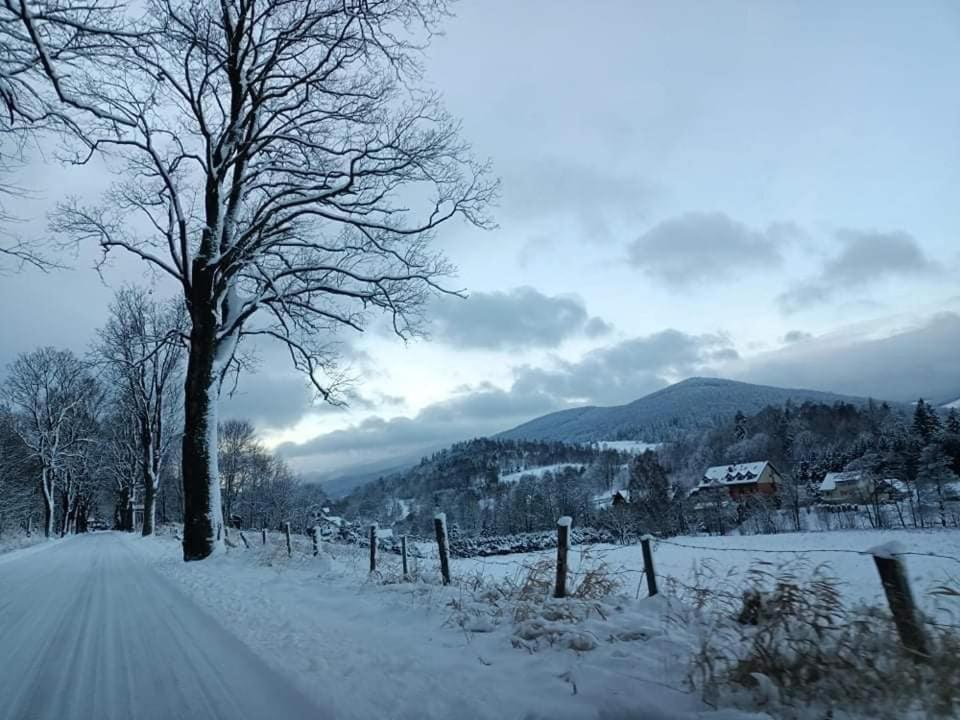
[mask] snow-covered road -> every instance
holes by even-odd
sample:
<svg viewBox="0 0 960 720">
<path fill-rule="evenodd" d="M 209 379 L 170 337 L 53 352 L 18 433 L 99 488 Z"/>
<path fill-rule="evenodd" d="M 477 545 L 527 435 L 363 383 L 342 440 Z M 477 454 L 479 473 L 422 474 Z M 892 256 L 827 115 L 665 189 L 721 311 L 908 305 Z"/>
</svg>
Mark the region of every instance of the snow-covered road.
<svg viewBox="0 0 960 720">
<path fill-rule="evenodd" d="M 0 718 L 14 720 L 131 720 L 218 719 L 231 720 L 323 718 L 334 715 L 315 706 L 169 581 L 141 559 L 122 539 L 108 532 L 77 536 L 35 552 L 18 552 L 0 560 Z"/>
</svg>

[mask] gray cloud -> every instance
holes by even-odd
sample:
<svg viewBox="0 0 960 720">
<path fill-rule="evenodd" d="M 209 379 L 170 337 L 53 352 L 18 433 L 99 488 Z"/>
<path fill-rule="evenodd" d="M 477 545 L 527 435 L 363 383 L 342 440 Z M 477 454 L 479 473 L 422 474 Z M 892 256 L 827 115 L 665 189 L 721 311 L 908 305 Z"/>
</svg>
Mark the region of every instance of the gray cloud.
<svg viewBox="0 0 960 720">
<path fill-rule="evenodd" d="M 242 377 L 235 394 L 221 398 L 220 418 L 248 419 L 260 428 L 277 428 L 288 427 L 294 424 L 306 414 L 312 405 L 312 396 L 304 376 L 295 374 L 269 375 L 261 372 Z"/>
<path fill-rule="evenodd" d="M 960 315 L 948 312 L 935 315 L 919 326 L 879 339 L 848 340 L 841 336 L 832 335 L 810 339 L 779 351 L 748 360 L 729 369 L 730 374 L 738 379 L 765 384 L 812 388 L 894 401 L 910 402 L 920 397 L 936 402 L 946 402 L 960 397 L 960 376 L 957 372 L 957 352 L 960 347 Z"/>
<path fill-rule="evenodd" d="M 801 230 L 789 223 L 775 223 L 762 230 L 753 229 L 721 213 L 692 212 L 657 223 L 628 246 L 628 261 L 651 277 L 669 285 L 680 287 L 703 281 L 725 282 L 730 272 L 780 265 L 782 261 L 781 246 L 788 240 L 801 235 Z"/>
<path fill-rule="evenodd" d="M 612 239 L 616 224 L 636 219 L 657 190 L 650 184 L 636 176 L 620 172 L 607 167 L 583 163 L 573 158 L 551 156 L 525 160 L 521 165 L 509 169 L 503 179 L 503 213 L 505 217 L 527 222 L 542 222 L 573 221 L 578 227 L 578 237 L 593 241 L 606 241 Z"/>
<path fill-rule="evenodd" d="M 528 394 L 538 392 L 555 398 L 558 404 L 619 404 L 628 402 L 668 384 L 668 379 L 703 373 L 718 362 L 735 359 L 739 356 L 726 336 L 718 334 L 692 335 L 669 329 L 649 336 L 634 338 L 609 347 L 592 351 L 576 362 L 561 361 L 553 368 L 540 368 L 525 366 L 516 369 L 513 391 Z"/>
<path fill-rule="evenodd" d="M 317 398 L 315 390 L 306 375 L 294 369 L 287 349 L 280 342 L 258 339 L 247 342 L 243 350 L 250 356 L 253 369 L 242 373 L 232 394 L 225 393 L 221 399 L 220 418 L 248 419 L 262 430 L 267 428 L 278 429 L 291 427 L 308 414 L 336 414 L 345 412 L 344 407 L 331 405 Z M 372 376 L 379 372 L 369 354 L 345 342 L 339 342 L 337 348 L 341 368 L 349 377 Z M 405 398 L 380 393 L 366 394 L 358 386 L 348 387 L 343 390 L 341 399 L 352 409 L 371 410 L 376 407 L 385 408 L 402 404 Z"/>
<path fill-rule="evenodd" d="M 427 406 L 413 417 L 371 417 L 345 429 L 337 430 L 298 444 L 286 443 L 278 447 L 278 452 L 293 460 L 305 470 L 326 470 L 356 462 L 414 455 L 467 438 L 495 433 L 531 418 L 558 408 L 556 400 L 541 393 L 525 394 L 501 389 L 485 383 L 478 386 L 462 388 L 460 393 L 449 399 Z"/>
<path fill-rule="evenodd" d="M 882 232 L 874 231 L 842 230 L 835 235 L 841 246 L 840 252 L 826 261 L 818 274 L 779 296 L 778 301 L 783 312 L 791 313 L 812 305 L 825 302 L 838 295 L 854 290 L 860 290 L 880 281 L 895 277 L 921 276 L 934 274 L 940 271 L 940 266 L 926 256 L 914 237 L 903 231 Z"/>
<path fill-rule="evenodd" d="M 351 427 L 325 434 L 301 444 L 281 445 L 281 452 L 307 471 L 355 462 L 412 455 L 462 439 L 501 431 L 544 413 L 581 404 L 618 404 L 628 402 L 664 386 L 674 377 L 705 373 L 716 363 L 738 357 L 727 336 L 719 334 L 689 335 L 676 330 L 668 330 L 648 336 L 636 338 L 590 352 L 577 362 L 557 361 L 552 369 L 521 366 L 513 368 L 514 381 L 508 390 L 487 383 L 459 388 L 453 398 L 424 407 L 415 417 L 369 418 Z"/>
<path fill-rule="evenodd" d="M 783 337 L 783 343 L 793 343 L 800 342 L 811 339 L 814 336 L 808 332 L 797 330 L 793 330 L 787 332 Z"/>
<path fill-rule="evenodd" d="M 507 292 L 475 292 L 465 300 L 447 297 L 440 298 L 435 302 L 432 313 L 432 336 L 456 348 L 500 350 L 540 347 L 555 347 L 570 337 L 584 335 L 593 338 L 608 334 L 613 327 L 598 317 L 590 317 L 582 300 L 566 296 L 547 296 L 530 287 L 520 287 Z"/>
</svg>

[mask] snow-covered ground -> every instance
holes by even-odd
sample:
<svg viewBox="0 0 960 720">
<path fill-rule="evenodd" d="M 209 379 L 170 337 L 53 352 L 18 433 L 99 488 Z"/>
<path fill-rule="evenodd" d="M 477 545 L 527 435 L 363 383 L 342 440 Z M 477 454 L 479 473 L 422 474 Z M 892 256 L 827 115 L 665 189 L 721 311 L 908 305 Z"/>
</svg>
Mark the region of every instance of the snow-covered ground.
<svg viewBox="0 0 960 720">
<path fill-rule="evenodd" d="M 884 595 L 873 559 L 867 551 L 881 543 L 898 542 L 908 554 L 903 557 L 916 599 L 926 611 L 950 618 L 949 622 L 960 621 L 960 598 L 934 593 L 938 587 L 953 587 L 960 591 L 960 531 L 954 529 L 936 530 L 863 530 L 742 536 L 681 537 L 654 543 L 654 564 L 661 586 L 668 589 L 671 580 L 686 586 L 705 586 L 739 592 L 752 568 L 774 572 L 781 566 L 796 568 L 803 578 L 817 568 L 837 579 L 844 598 L 850 604 L 882 604 Z M 570 568 L 574 573 L 602 562 L 640 597 L 646 594 L 640 545 L 593 545 L 571 549 Z M 455 560 L 454 569 L 465 575 L 480 573 L 486 576 L 510 578 L 540 560 L 553 558 L 555 550 L 548 550 L 529 554 Z"/>
<path fill-rule="evenodd" d="M 312 703 L 281 674 L 271 671 L 264 661 L 184 594 L 178 585 L 163 578 L 132 549 L 144 542 L 135 537 L 111 533 L 90 533 L 7 553 L 0 563 L 0 720 L 163 720 L 197 718 L 224 720 L 260 720 L 271 717 L 299 720 L 336 716 L 321 702 Z"/>
<path fill-rule="evenodd" d="M 883 596 L 871 556 L 859 553 L 884 542 L 898 541 L 910 555 L 904 556 L 919 604 L 927 611 L 954 623 L 960 615 L 958 598 L 928 594 L 936 585 L 959 586 L 960 531 L 852 531 L 813 534 L 679 539 L 656 542 L 655 559 L 662 595 L 647 599 L 639 546 L 596 546 L 571 550 L 572 587 L 583 593 L 579 598 L 550 599 L 555 551 L 452 561 L 453 585 L 441 586 L 435 557 L 411 558 L 413 581 L 401 582 L 399 557 L 381 552 L 378 574 L 369 575 L 366 548 L 322 543 L 319 557 L 313 557 L 309 539 L 295 535 L 293 557 L 288 559 L 282 536 L 272 533 L 261 546 L 259 534 L 248 534 L 249 550 L 233 532 L 228 553 L 202 562 L 182 563 L 178 539 L 168 533 L 151 539 L 116 533 L 99 533 L 9 553 L 0 563 L 0 691 L 14 703 L 0 704 L 0 719 L 36 703 L 67 719 L 116 705 L 105 717 L 124 717 L 137 693 L 144 693 L 159 710 L 136 717 L 177 717 L 177 707 L 217 707 L 217 713 L 190 716 L 246 718 L 263 706 L 263 693 L 294 709 L 275 717 L 298 718 L 300 695 L 330 718 L 499 718 L 739 720 L 778 717 L 710 707 L 685 682 L 701 628 L 679 624 L 673 590 L 684 584 L 731 591 L 752 565 L 772 569 L 787 560 L 829 563 L 847 601 L 879 603 Z M 600 577 L 621 583 L 617 592 L 589 592 L 588 572 L 602 566 Z M 162 692 L 140 680 L 160 673 Z"/>
<path fill-rule="evenodd" d="M 507 474 L 500 477 L 500 482 L 507 483 L 515 483 L 523 476 L 530 475 L 541 479 L 548 471 L 555 474 L 568 468 L 581 469 L 585 465 L 581 463 L 560 463 L 551 465 L 533 467 L 512 473 Z"/>
<path fill-rule="evenodd" d="M 663 443 L 651 443 L 640 441 L 608 441 L 604 440 L 596 443 L 601 450 L 606 449 L 635 454 L 641 454 L 649 450 L 654 452 L 661 447 Z"/>
<path fill-rule="evenodd" d="M 28 535 L 20 531 L 20 533 L 5 535 L 0 535 L 0 555 L 17 550 L 43 543 L 46 539 L 41 532 Z"/>
<path fill-rule="evenodd" d="M 606 574 L 623 585 L 615 597 L 585 601 L 542 601 L 550 590 L 534 589 L 535 603 L 517 602 L 492 589 L 497 586 L 517 589 L 529 584 L 532 567 L 541 566 L 540 582 L 551 583 L 555 551 L 451 561 L 454 586 L 440 587 L 435 553 L 429 543 L 420 547 L 427 557 L 414 561 L 421 582 L 400 583 L 399 557 L 380 553 L 380 574 L 370 577 L 366 549 L 324 544 L 321 558 L 310 557 L 305 538 L 298 538 L 293 558 L 288 560 L 278 535 L 266 547 L 238 548 L 210 562 L 183 564 L 177 543 L 162 538 L 137 544 L 163 573 L 180 584 L 278 671 L 288 674 L 307 695 L 337 710 L 337 717 L 445 718 L 454 713 L 470 718 L 617 717 L 707 718 L 712 716 L 683 682 L 696 639 L 671 621 L 671 583 L 706 585 L 715 591 L 736 591 L 750 567 L 773 569 L 785 562 L 802 562 L 801 574 L 827 562 L 849 603 L 882 603 L 883 594 L 871 555 L 860 554 L 881 542 L 899 541 L 910 554 L 905 559 L 919 604 L 940 618 L 960 618 L 960 601 L 927 593 L 939 585 L 959 587 L 960 559 L 960 531 L 854 531 L 827 533 L 739 537 L 682 538 L 656 543 L 655 560 L 663 597 L 647 600 L 641 551 L 637 546 L 591 546 L 571 550 L 572 587 L 577 587 L 590 570 L 606 564 Z"/>
<path fill-rule="evenodd" d="M 126 541 L 279 672 L 291 678 L 307 696 L 331 710 L 333 718 L 518 718 L 626 718 L 731 719 L 752 717 L 739 712 L 714 712 L 683 684 L 691 639 L 670 624 L 663 599 L 635 599 L 546 601 L 541 597 L 527 607 L 485 593 L 474 569 L 464 561 L 454 561 L 455 584 L 441 587 L 432 559 L 419 560 L 425 581 L 400 583 L 399 558 L 381 554 L 381 572 L 370 578 L 365 549 L 325 544 L 320 558 L 310 556 L 305 538 L 297 538 L 293 559 L 288 559 L 280 537 L 272 535 L 266 548 L 254 543 L 249 551 L 238 548 L 208 562 L 183 564 L 177 543 L 169 538 Z M 521 610 L 530 616 L 517 621 Z"/>
</svg>

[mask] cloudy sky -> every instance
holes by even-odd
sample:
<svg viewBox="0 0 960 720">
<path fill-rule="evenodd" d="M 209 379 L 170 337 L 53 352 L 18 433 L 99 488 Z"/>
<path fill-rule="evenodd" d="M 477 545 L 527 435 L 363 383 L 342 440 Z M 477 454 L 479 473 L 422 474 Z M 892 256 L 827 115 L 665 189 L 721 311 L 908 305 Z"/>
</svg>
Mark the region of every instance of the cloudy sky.
<svg viewBox="0 0 960 720">
<path fill-rule="evenodd" d="M 503 184 L 495 231 L 448 226 L 437 241 L 459 270 L 456 285 L 469 290 L 469 300 L 445 299 L 433 305 L 431 339 L 404 345 L 379 328 L 342 340 L 356 383 L 348 410 L 319 407 L 276 349 L 262 348 L 260 372 L 244 379 L 222 414 L 248 417 L 302 470 L 319 472 L 413 454 L 462 438 L 502 430 L 542 413 L 576 404 L 620 404 L 694 374 L 908 400 L 922 394 L 942 402 L 960 395 L 960 91 L 960 9 L 955 3 L 667 2 L 544 0 L 464 0 L 427 57 L 429 83 L 442 92 L 479 156 L 489 156 Z M 131 259 L 119 259 L 99 277 L 90 267 L 94 256 L 80 253 L 70 271 L 0 277 L 0 365 L 40 343 L 85 348 L 115 287 L 132 278 L 168 290 Z M 28 215 L 66 193 L 96 189 L 103 173 L 60 169 L 50 158 L 36 157 L 23 174 L 35 190 Z"/>
</svg>

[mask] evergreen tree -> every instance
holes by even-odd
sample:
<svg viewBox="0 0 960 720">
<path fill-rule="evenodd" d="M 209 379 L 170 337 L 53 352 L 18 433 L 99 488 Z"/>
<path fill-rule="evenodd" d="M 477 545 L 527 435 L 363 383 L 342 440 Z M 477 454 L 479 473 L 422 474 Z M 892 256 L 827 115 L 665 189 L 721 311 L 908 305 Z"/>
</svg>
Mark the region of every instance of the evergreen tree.
<svg viewBox="0 0 960 720">
<path fill-rule="evenodd" d="M 956 435 L 960 435 L 960 414 L 958 414 L 956 408 L 951 408 L 948 414 L 945 425 L 945 430 L 949 433 Z"/>
<path fill-rule="evenodd" d="M 946 510 L 946 486 L 957 481 L 958 477 L 951 469 L 950 460 L 939 443 L 933 443 L 923 448 L 920 457 L 917 484 L 922 488 L 924 499 L 927 503 L 934 504 L 938 510 L 940 524 L 945 527 L 947 523 Z"/>
<path fill-rule="evenodd" d="M 672 534 L 674 530 L 673 496 L 666 471 L 659 462 L 655 453 L 648 451 L 637 456 L 631 466 L 629 484 L 631 502 L 637 510 L 641 530 L 662 535 Z"/>
<path fill-rule="evenodd" d="M 925 445 L 929 444 L 939 433 L 940 429 L 940 420 L 934 408 L 933 408 L 921 398 L 918 401 L 915 407 L 912 426 L 913 434 Z"/>
<path fill-rule="evenodd" d="M 741 441 L 745 439 L 747 435 L 746 423 L 747 419 L 745 415 L 739 410 L 737 410 L 734 421 L 734 436 L 737 441 Z"/>
</svg>

